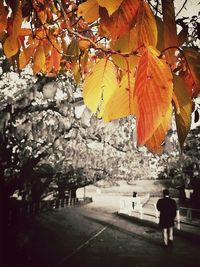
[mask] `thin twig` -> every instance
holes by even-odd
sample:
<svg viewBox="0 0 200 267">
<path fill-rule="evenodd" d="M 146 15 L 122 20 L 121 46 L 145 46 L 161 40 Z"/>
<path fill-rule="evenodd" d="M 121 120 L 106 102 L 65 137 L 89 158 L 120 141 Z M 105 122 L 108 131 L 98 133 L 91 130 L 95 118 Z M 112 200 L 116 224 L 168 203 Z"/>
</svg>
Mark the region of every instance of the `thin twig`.
<svg viewBox="0 0 200 267">
<path fill-rule="evenodd" d="M 116 54 L 120 55 L 124 57 L 127 57 L 133 55 L 137 55 L 138 53 L 137 49 L 128 53 L 121 53 L 117 51 L 110 49 L 112 48 L 107 48 L 99 47 L 94 41 L 89 38 L 84 36 L 77 32 L 76 32 L 70 28 L 70 25 L 69 25 L 67 16 L 65 11 L 60 0 L 57 0 L 59 4 L 65 20 L 67 27 L 67 29 L 68 33 L 73 35 L 81 39 L 81 40 L 85 40 L 89 42 L 91 47 L 95 49 L 95 50 L 99 50 L 107 54 Z"/>
<path fill-rule="evenodd" d="M 187 0 L 185 0 L 181 8 L 178 12 L 175 17 L 177 17 L 181 12 L 185 6 L 187 2 Z"/>
</svg>

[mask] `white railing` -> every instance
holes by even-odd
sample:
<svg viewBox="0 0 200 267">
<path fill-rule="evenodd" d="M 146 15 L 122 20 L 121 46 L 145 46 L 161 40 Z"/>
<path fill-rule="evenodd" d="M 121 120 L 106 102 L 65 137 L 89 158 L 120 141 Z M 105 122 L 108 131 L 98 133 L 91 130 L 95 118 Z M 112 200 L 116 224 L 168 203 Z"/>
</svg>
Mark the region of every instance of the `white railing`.
<svg viewBox="0 0 200 267">
<path fill-rule="evenodd" d="M 143 202 L 139 201 L 134 202 L 134 208 L 133 205 L 133 197 L 122 197 L 120 200 L 120 206 L 119 213 L 126 214 L 130 216 L 137 217 L 138 217 L 138 213 L 140 219 L 144 219 L 155 222 L 157 225 L 159 222 L 159 212 L 156 207 L 156 204 L 152 204 L 148 205 L 148 208 L 144 207 L 145 203 L 149 200 L 149 196 L 145 196 L 147 197 L 143 198 Z M 191 225 L 195 226 L 200 227 L 200 210 L 196 209 L 181 207 L 178 208 L 175 220 L 176 224 L 176 227 L 179 231 L 181 228 L 181 224 L 187 225 Z"/>
<path fill-rule="evenodd" d="M 145 194 L 147 195 L 136 197 L 124 197 L 120 198 L 120 204 L 119 202 L 120 208 L 119 213 L 124 213 L 129 215 L 130 217 L 132 213 L 132 212 L 136 212 L 140 214 L 140 218 L 143 219 L 143 207 L 149 199 L 150 198 L 150 194 Z"/>
</svg>

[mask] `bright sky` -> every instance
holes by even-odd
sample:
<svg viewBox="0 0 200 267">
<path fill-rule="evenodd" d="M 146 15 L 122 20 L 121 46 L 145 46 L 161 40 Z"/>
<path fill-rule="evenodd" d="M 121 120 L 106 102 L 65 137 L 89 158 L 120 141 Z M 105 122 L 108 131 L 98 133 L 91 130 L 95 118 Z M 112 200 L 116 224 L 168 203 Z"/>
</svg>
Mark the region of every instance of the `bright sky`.
<svg viewBox="0 0 200 267">
<path fill-rule="evenodd" d="M 189 16 L 190 17 L 194 15 L 198 15 L 198 14 L 200 11 L 200 3 L 198 6 L 198 2 L 199 4 L 200 2 L 199 0 L 187 0 L 187 2 L 185 6 L 186 8 L 183 9 L 179 15 L 179 17 L 185 17 Z M 176 13 L 180 10 L 183 5 L 183 3 L 186 1 L 184 0 L 176 0 L 174 1 L 176 9 Z"/>
</svg>

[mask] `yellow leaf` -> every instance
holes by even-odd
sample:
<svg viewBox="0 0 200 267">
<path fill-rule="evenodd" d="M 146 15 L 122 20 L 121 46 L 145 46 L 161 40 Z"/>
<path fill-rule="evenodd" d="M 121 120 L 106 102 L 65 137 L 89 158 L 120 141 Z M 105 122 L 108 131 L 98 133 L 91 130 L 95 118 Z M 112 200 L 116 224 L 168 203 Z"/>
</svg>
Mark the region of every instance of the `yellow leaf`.
<svg viewBox="0 0 200 267">
<path fill-rule="evenodd" d="M 66 40 L 62 37 L 61 39 L 62 43 L 61 41 L 62 45 L 62 49 L 64 54 L 67 54 L 67 46 L 68 48 Z"/>
<path fill-rule="evenodd" d="M 165 116 L 163 116 L 160 124 L 148 141 L 147 139 L 146 146 L 150 152 L 151 151 L 152 153 L 159 154 L 159 155 L 163 153 L 163 146 L 162 144 L 165 139 L 167 131 L 170 129 L 172 117 L 172 105 L 170 104 Z"/>
<path fill-rule="evenodd" d="M 74 79 L 77 85 L 78 84 L 79 84 L 81 79 L 81 75 L 79 65 L 80 64 L 76 63 L 72 66 L 73 71 Z"/>
<path fill-rule="evenodd" d="M 85 20 L 89 23 L 91 23 L 95 21 L 99 18 L 99 7 L 96 1 L 97 0 L 89 0 L 79 5 L 78 10 L 78 16 L 83 16 Z"/>
<path fill-rule="evenodd" d="M 163 17 L 164 29 L 164 47 L 165 49 L 170 47 L 177 46 L 177 34 L 175 17 L 174 0 L 162 0 Z M 175 54 L 176 49 L 169 48 L 171 49 L 166 50 L 165 54 L 166 58 L 167 61 L 171 64 L 172 64 L 176 61 Z"/>
<path fill-rule="evenodd" d="M 137 109 L 136 113 L 137 129 L 137 140 L 139 145 L 143 145 L 152 135 L 161 123 L 163 117 L 166 113 L 172 100 L 173 85 L 172 80 L 172 75 L 169 67 L 164 60 L 158 58 L 158 52 L 154 49 L 152 47 L 148 47 L 143 53 L 139 61 L 135 79 L 135 88 L 134 92 Z"/>
<path fill-rule="evenodd" d="M 19 50 L 19 46 L 18 41 L 17 39 L 13 39 L 12 36 L 9 36 L 5 41 L 3 46 L 4 50 L 4 52 L 7 58 L 9 58 L 17 54 L 18 50 Z"/>
<path fill-rule="evenodd" d="M 142 45 L 148 46 L 149 45 L 156 47 L 157 43 L 157 27 L 155 18 L 150 8 L 148 3 L 144 2 L 140 5 L 140 6 L 137 17 L 136 28 L 138 44 L 138 48 L 139 47 Z"/>
<path fill-rule="evenodd" d="M 107 0 L 109 1 L 101 0 L 96 0 L 100 6 L 105 7 L 107 9 L 109 16 L 117 10 L 123 1 L 124 0 Z"/>
<path fill-rule="evenodd" d="M 178 112 L 177 113 L 177 108 L 175 108 L 175 116 L 177 129 L 178 137 L 181 149 L 183 148 L 183 145 L 188 133 L 190 129 L 191 123 L 192 105 L 192 101 L 188 93 L 187 89 L 183 80 L 179 77 L 174 75 L 174 93 L 178 102 L 179 107 L 180 111 Z"/>
<path fill-rule="evenodd" d="M 133 97 L 134 93 L 134 77 L 130 73 L 126 73 L 123 77 L 120 83 L 119 87 L 114 93 L 108 102 L 106 106 L 105 111 L 103 115 L 103 121 L 108 122 L 112 120 L 121 118 L 126 117 L 132 114 L 135 114 L 135 110 Z"/>
<path fill-rule="evenodd" d="M 110 98 L 113 94 L 118 88 L 118 83 L 116 75 L 116 69 L 114 64 L 110 61 L 106 59 L 100 59 L 98 63 L 94 66 L 91 72 L 86 76 L 85 81 L 83 87 L 83 93 L 85 105 L 93 112 L 97 112 L 98 116 L 101 117 L 104 111 L 106 105 Z"/>
<path fill-rule="evenodd" d="M 38 47 L 36 52 L 35 52 L 33 65 L 32 69 L 33 68 L 34 75 L 35 74 L 41 71 L 44 72 L 46 71 L 46 64 L 45 66 L 46 60 L 43 46 L 42 45 L 38 45 L 40 46 Z"/>
<path fill-rule="evenodd" d="M 111 44 L 111 48 L 116 51 L 123 53 L 128 53 L 135 50 L 137 48 L 136 37 L 136 32 L 134 28 L 133 30 L 129 31 L 123 35 L 113 44 Z M 129 58 L 124 58 L 123 56 L 119 55 L 115 54 L 117 55 L 112 55 L 112 56 L 114 63 L 122 69 L 127 69 L 127 60 L 131 70 L 135 69 L 134 68 L 137 64 L 139 59 L 137 56 L 133 55 L 128 57 Z"/>
</svg>

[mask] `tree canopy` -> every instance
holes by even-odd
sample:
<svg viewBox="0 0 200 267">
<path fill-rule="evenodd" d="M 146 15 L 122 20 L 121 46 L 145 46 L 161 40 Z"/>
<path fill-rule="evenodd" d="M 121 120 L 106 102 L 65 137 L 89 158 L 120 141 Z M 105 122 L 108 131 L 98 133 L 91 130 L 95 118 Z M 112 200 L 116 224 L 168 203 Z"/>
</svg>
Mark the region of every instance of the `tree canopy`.
<svg viewBox="0 0 200 267">
<path fill-rule="evenodd" d="M 100 118 L 106 122 L 125 117 L 132 116 L 136 118 L 137 138 L 137 145 L 144 145 L 154 153 L 162 154 L 166 135 L 170 128 L 172 119 L 175 113 L 175 118 L 178 136 L 181 150 L 191 125 L 191 114 L 194 109 L 193 104 L 194 99 L 199 95 L 200 87 L 200 57 L 198 45 L 199 35 L 199 16 L 194 16 L 189 19 L 185 17 L 179 18 L 174 6 L 174 0 L 160 1 L 128 0 L 104 1 L 100 0 L 75 1 L 65 0 L 18 0 L 14 1 L 8 0 L 0 0 L 0 40 L 2 44 L 3 52 L 15 69 L 19 72 L 28 65 L 32 66 L 33 74 L 43 74 L 50 77 L 65 73 L 72 73 L 77 83 L 83 82 L 83 95 L 85 105 Z M 51 91 L 47 90 L 47 98 L 54 96 L 55 91 L 53 87 Z M 181 8 L 185 7 L 186 0 Z"/>
</svg>

